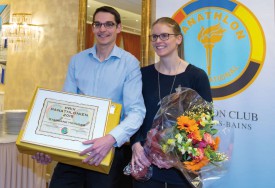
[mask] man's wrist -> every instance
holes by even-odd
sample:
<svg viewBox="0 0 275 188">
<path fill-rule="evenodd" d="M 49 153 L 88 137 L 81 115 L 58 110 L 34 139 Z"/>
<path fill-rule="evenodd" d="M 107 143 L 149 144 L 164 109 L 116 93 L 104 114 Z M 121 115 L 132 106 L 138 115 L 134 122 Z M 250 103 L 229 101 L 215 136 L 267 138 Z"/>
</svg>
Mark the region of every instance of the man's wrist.
<svg viewBox="0 0 275 188">
<path fill-rule="evenodd" d="M 117 145 L 116 144 L 116 140 L 114 136 L 110 134 L 107 134 L 106 137 L 107 137 L 109 142 L 112 143 L 113 146 Z"/>
</svg>

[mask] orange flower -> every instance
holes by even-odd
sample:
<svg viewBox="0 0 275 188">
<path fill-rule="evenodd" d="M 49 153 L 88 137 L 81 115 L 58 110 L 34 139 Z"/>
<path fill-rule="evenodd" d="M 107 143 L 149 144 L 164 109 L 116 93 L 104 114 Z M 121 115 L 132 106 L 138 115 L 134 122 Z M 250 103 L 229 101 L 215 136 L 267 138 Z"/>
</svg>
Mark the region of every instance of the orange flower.
<svg viewBox="0 0 275 188">
<path fill-rule="evenodd" d="M 196 130 L 194 131 L 189 134 L 188 133 L 188 138 L 191 138 L 192 140 L 201 141 L 202 139 L 202 137 L 199 130 Z"/>
<path fill-rule="evenodd" d="M 203 167 L 207 165 L 209 162 L 209 160 L 205 155 L 202 160 L 197 160 L 187 161 L 183 162 L 186 169 L 194 172 L 195 171 L 199 170 Z"/>
<path fill-rule="evenodd" d="M 181 130 L 184 130 L 189 133 L 199 129 L 198 126 L 198 125 L 194 119 L 189 119 L 189 117 L 185 116 L 181 116 L 177 118 L 177 122 L 178 126 L 177 128 Z"/>
<path fill-rule="evenodd" d="M 215 152 L 218 148 L 220 141 L 220 137 L 216 137 L 214 142 L 213 147 L 213 148 Z"/>
</svg>

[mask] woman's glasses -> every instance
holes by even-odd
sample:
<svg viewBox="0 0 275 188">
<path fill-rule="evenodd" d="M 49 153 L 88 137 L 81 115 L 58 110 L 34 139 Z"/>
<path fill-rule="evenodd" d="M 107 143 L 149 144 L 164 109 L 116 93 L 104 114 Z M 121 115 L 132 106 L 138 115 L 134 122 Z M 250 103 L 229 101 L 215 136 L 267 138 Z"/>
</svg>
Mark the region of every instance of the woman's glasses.
<svg viewBox="0 0 275 188">
<path fill-rule="evenodd" d="M 178 34 L 172 34 L 166 33 L 162 33 L 158 35 L 154 34 L 153 34 L 149 36 L 151 41 L 153 42 L 157 41 L 158 38 L 160 38 L 160 40 L 164 41 L 168 40 L 170 35 L 180 35 Z"/>
<path fill-rule="evenodd" d="M 99 29 L 103 26 L 102 25 L 107 29 L 112 29 L 116 24 L 115 23 L 111 21 L 108 21 L 104 23 L 97 22 L 93 22 L 92 25 L 94 28 Z"/>
</svg>

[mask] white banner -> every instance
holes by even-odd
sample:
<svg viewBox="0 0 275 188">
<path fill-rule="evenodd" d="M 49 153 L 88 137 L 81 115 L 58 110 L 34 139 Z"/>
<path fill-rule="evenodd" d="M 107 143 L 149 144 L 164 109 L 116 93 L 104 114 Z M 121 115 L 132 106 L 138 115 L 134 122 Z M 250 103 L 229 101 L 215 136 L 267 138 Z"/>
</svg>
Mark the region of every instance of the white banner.
<svg viewBox="0 0 275 188">
<path fill-rule="evenodd" d="M 212 184 L 207 184 L 203 187 L 224 188 L 260 188 L 275 187 L 274 173 L 275 165 L 274 161 L 275 157 L 275 122 L 272 121 L 275 116 L 273 96 L 275 91 L 275 27 L 274 0 L 242 0 L 238 1 L 220 0 L 199 0 L 195 1 L 181 0 L 156 0 L 156 18 L 165 16 L 174 18 L 180 25 L 184 34 L 185 54 L 185 58 L 188 62 L 204 69 L 208 74 L 210 82 L 216 110 L 216 119 L 220 120 L 220 126 L 228 127 L 234 130 L 234 144 L 233 155 L 231 159 L 231 168 L 224 178 Z"/>
</svg>

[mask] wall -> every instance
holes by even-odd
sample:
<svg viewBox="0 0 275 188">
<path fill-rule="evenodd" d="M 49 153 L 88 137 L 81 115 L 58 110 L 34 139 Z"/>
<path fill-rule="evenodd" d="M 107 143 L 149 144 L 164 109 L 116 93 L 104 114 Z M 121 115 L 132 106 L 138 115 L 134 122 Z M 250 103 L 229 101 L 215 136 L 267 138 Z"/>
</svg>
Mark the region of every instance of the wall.
<svg viewBox="0 0 275 188">
<path fill-rule="evenodd" d="M 42 40 L 37 47 L 24 49 L 18 52 L 13 52 L 9 47 L 8 52 L 5 83 L 5 97 L 4 106 L 5 110 L 14 109 L 26 109 L 29 107 L 32 97 L 37 86 L 57 90 L 61 90 L 65 77 L 70 57 L 77 52 L 78 13 L 79 3 L 77 0 L 41 0 L 37 1 L 29 0 L 0 0 L 1 4 L 11 4 L 11 13 L 24 12 L 33 14 L 33 23 L 43 25 L 43 36 Z"/>
<path fill-rule="evenodd" d="M 2 84 L 0 84 L 0 92 L 4 92 L 4 85 Z"/>
</svg>

